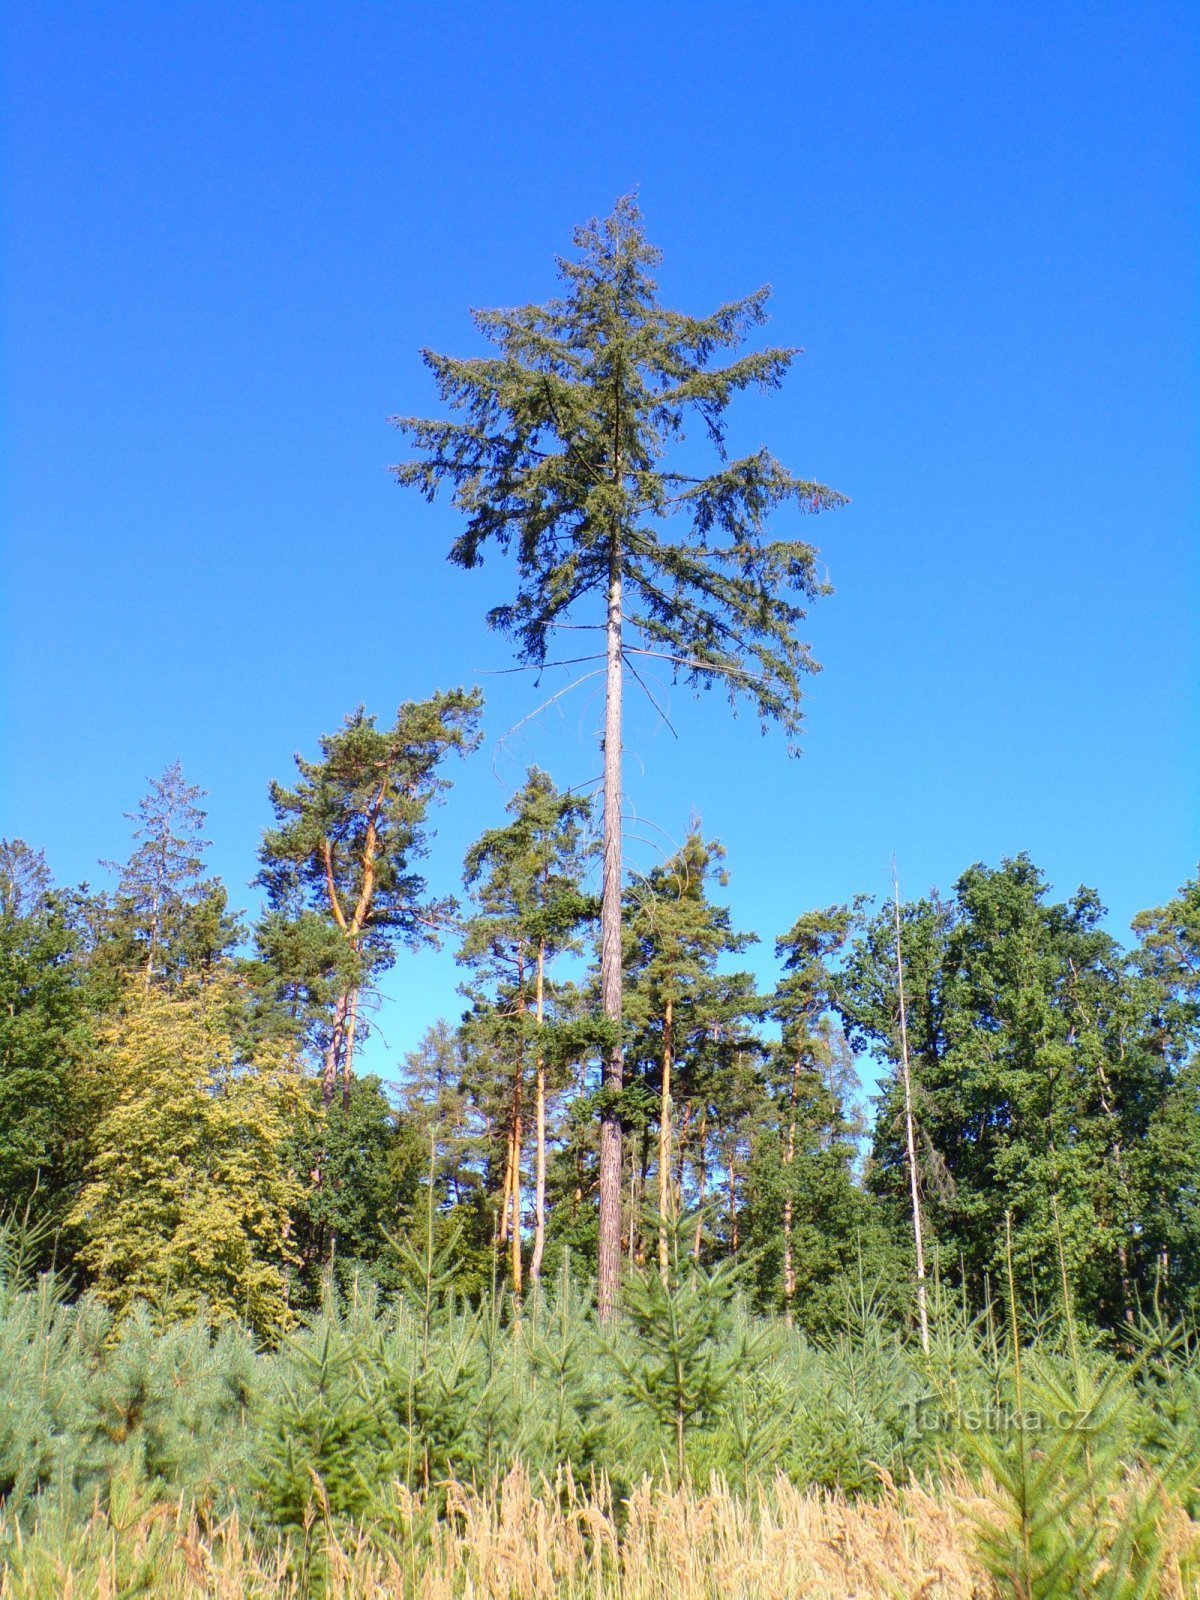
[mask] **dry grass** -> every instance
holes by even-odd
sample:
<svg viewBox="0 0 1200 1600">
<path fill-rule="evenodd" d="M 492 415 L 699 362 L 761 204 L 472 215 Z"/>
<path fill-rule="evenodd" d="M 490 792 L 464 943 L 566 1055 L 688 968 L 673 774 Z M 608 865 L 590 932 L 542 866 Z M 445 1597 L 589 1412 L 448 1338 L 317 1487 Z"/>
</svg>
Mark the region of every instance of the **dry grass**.
<svg viewBox="0 0 1200 1600">
<path fill-rule="evenodd" d="M 974 1520 L 988 1514 L 989 1502 L 960 1479 L 949 1489 L 889 1488 L 878 1501 L 848 1501 L 835 1494 L 800 1492 L 781 1478 L 749 1505 L 724 1489 L 670 1491 L 646 1482 L 618 1507 L 603 1488 L 587 1494 L 568 1480 L 537 1489 L 517 1470 L 490 1496 L 452 1484 L 440 1518 L 422 1499 L 399 1490 L 393 1538 L 336 1538 L 318 1522 L 308 1532 L 309 1578 L 297 1574 L 302 1551 L 256 1547 L 235 1518 L 202 1532 L 195 1520 L 168 1506 L 139 1510 L 122 1521 L 98 1515 L 63 1550 L 46 1531 L 23 1540 L 0 1583 L 1 1600 L 112 1600 L 138 1593 L 173 1600 L 301 1599 L 316 1592 L 336 1600 L 768 1600 L 998 1600 L 972 1555 Z M 1193 1600 L 1200 1588 L 1182 1576 L 1185 1557 L 1195 1558 L 1199 1528 L 1180 1513 L 1177 1560 L 1155 1600 Z"/>
</svg>

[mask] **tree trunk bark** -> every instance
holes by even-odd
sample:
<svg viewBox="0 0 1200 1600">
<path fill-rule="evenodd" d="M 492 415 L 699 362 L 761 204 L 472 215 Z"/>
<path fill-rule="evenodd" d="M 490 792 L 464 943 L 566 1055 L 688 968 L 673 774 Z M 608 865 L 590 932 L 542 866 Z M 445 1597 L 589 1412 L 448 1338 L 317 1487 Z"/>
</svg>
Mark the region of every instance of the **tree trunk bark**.
<svg viewBox="0 0 1200 1600">
<path fill-rule="evenodd" d="M 929 1354 L 929 1338 L 925 1275 L 923 1231 L 916 1160 L 914 1116 L 913 1112 L 901 941 L 901 918 L 898 876 L 894 875 L 894 898 L 897 972 L 903 1085 L 905 1109 L 906 1141 L 909 1171 L 917 1277 L 917 1296 L 920 1333 L 923 1354 Z"/>
<path fill-rule="evenodd" d="M 350 999 L 349 991 L 341 993 L 336 1003 L 330 1040 L 325 1052 L 322 1076 L 322 1103 L 326 1110 L 332 1103 L 337 1089 L 339 1060 L 341 1054 Z"/>
<path fill-rule="evenodd" d="M 793 1249 L 794 1204 L 790 1181 L 790 1170 L 794 1163 L 796 1135 L 798 1084 L 800 1069 L 800 1059 L 798 1054 L 793 1062 L 789 1101 L 789 1124 L 783 1164 L 788 1173 L 787 1187 L 785 1193 L 783 1228 L 784 1236 L 784 1293 L 786 1326 L 793 1327 L 793 1307 L 796 1288 L 796 1276 Z"/>
<path fill-rule="evenodd" d="M 522 1119 L 522 1075 L 518 1069 L 514 1087 L 512 1142 L 512 1219 L 510 1241 L 510 1269 L 514 1296 L 519 1300 L 522 1292 L 521 1185 Z"/>
<path fill-rule="evenodd" d="M 739 1230 L 737 1201 L 736 1172 L 737 1147 L 735 1138 L 730 1151 L 728 1170 L 728 1185 L 730 1228 L 730 1244 L 732 1253 L 736 1256 L 739 1246 Z"/>
<path fill-rule="evenodd" d="M 536 1066 L 535 1140 L 535 1233 L 529 1273 L 531 1282 L 536 1284 L 540 1278 L 545 1239 L 546 1143 L 546 1097 L 545 1052 L 539 1035 Z M 535 998 L 537 1027 L 540 1031 L 544 1023 L 544 987 L 545 941 L 543 937 L 539 942 L 537 962 Z"/>
<path fill-rule="evenodd" d="M 701 1112 L 698 1130 L 697 1181 L 697 1217 L 693 1245 L 693 1259 L 699 1263 L 700 1258 L 703 1232 L 704 1200 L 707 1183 L 707 1106 Z"/>
<path fill-rule="evenodd" d="M 686 1157 L 689 1144 L 689 1129 L 692 1110 L 691 1102 L 685 1100 L 683 1107 L 676 1144 L 676 1166 L 673 1202 L 675 1216 L 682 1216 L 684 1209 L 684 1186 Z"/>
<path fill-rule="evenodd" d="M 665 1286 L 669 1281 L 669 1268 L 668 1219 L 670 1210 L 671 1094 L 671 1074 L 673 1059 L 673 1001 L 669 998 L 665 1001 L 658 1151 L 658 1262 L 660 1275 Z"/>
<path fill-rule="evenodd" d="M 342 1097 L 343 1109 L 349 1111 L 354 1050 L 359 998 L 359 990 L 357 986 L 351 991 L 348 1005 L 342 1068 Z"/>
<path fill-rule="evenodd" d="M 623 1084 L 623 1048 L 619 1033 L 622 1016 L 621 896 L 622 888 L 621 785 L 621 736 L 623 683 L 621 617 L 622 587 L 619 549 L 615 536 L 610 557 L 606 651 L 607 657 L 604 750 L 604 794 L 600 988 L 603 1015 L 617 1031 L 603 1063 L 603 1086 L 611 1097 L 620 1092 Z M 601 1114 L 599 1162 L 598 1313 L 602 1321 L 609 1321 L 615 1309 L 620 1281 L 622 1174 L 622 1128 L 616 1107 L 606 1101 Z"/>
<path fill-rule="evenodd" d="M 513 1171 L 513 1130 L 511 1116 L 506 1131 L 506 1140 L 502 1204 L 500 1209 L 497 1236 L 497 1241 L 500 1246 L 507 1247 L 509 1240 L 510 1201 Z"/>
</svg>

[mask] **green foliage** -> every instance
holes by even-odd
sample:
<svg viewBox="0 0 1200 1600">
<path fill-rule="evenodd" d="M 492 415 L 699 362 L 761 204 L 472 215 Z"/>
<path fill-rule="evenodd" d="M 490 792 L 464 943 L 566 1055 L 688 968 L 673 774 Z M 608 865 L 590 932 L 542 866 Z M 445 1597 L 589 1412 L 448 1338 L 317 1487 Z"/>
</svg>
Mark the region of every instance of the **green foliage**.
<svg viewBox="0 0 1200 1600">
<path fill-rule="evenodd" d="M 307 1095 L 296 1062 L 281 1050 L 264 1046 L 252 1060 L 239 1054 L 234 1022 L 241 998 L 232 975 L 218 972 L 204 985 L 188 985 L 170 992 L 134 984 L 127 996 L 127 1009 L 108 1024 L 89 1069 L 96 1077 L 91 1090 L 101 1107 L 83 1189 L 68 1220 L 83 1236 L 80 1257 L 107 1303 L 123 1311 L 139 1298 L 178 1314 L 193 1314 L 204 1305 L 215 1322 L 240 1316 L 267 1334 L 288 1323 L 288 1271 L 295 1258 L 291 1219 L 301 1200 L 301 1185 L 286 1159 L 294 1134 L 307 1112 Z"/>
<path fill-rule="evenodd" d="M 177 984 L 188 974 L 208 970 L 228 954 L 237 938 L 237 919 L 229 915 L 225 887 L 204 874 L 204 855 L 209 843 L 201 837 L 206 815 L 197 803 L 206 791 L 187 783 L 178 760 L 167 767 L 159 779 L 150 780 L 150 789 L 127 820 L 135 823 L 134 837 L 139 843 L 126 863 L 103 863 L 121 875 L 115 893 L 94 907 L 98 939 L 96 961 L 115 976 L 138 972 L 145 986 Z"/>
<path fill-rule="evenodd" d="M 316 1519 L 358 1519 L 366 1510 L 374 1496 L 375 1466 L 385 1442 L 375 1412 L 366 1397 L 354 1346 L 335 1317 L 323 1317 L 315 1338 L 287 1342 L 281 1387 L 263 1422 L 253 1480 L 270 1520 L 283 1529 L 304 1535 Z"/>
<path fill-rule="evenodd" d="M 930 1359 L 864 1288 L 838 1328 L 816 1343 L 777 1319 L 754 1318 L 734 1296 L 731 1270 L 695 1268 L 684 1248 L 667 1287 L 654 1271 L 630 1286 L 627 1314 L 604 1328 L 565 1269 L 551 1293 L 531 1293 L 519 1319 L 505 1300 L 471 1310 L 444 1293 L 384 1302 L 362 1285 L 344 1305 L 335 1297 L 276 1349 L 261 1349 L 234 1323 L 214 1334 L 205 1318 L 166 1324 L 141 1310 L 118 1323 L 91 1295 L 69 1304 L 54 1281 L 20 1276 L 35 1254 L 11 1223 L 0 1238 L 0 1561 L 20 1551 L 35 1527 L 62 1552 L 72 1550 L 96 1504 L 123 1521 L 195 1508 L 205 1521 L 236 1511 L 263 1544 L 286 1532 L 297 1582 L 318 1591 L 337 1543 L 365 1541 L 419 1559 L 434 1526 L 413 1522 L 394 1486 L 430 1493 L 432 1512 L 448 1513 L 447 1479 L 496 1483 L 516 1464 L 551 1481 L 568 1465 L 575 1481 L 607 1480 L 619 1497 L 649 1478 L 723 1479 L 751 1497 L 782 1473 L 795 1482 L 872 1495 L 887 1481 L 987 1467 L 1001 1496 L 980 1546 L 1006 1593 L 1128 1595 L 1149 1582 L 1171 1526 L 1165 1510 L 1200 1480 L 1200 1371 L 1192 1342 L 1160 1324 L 1144 1327 L 1136 1360 L 1119 1357 L 1062 1325 L 1047 1324 L 1019 1345 L 1022 1402 L 1045 1425 L 1015 1433 L 1014 1343 L 935 1294 Z M 1059 1589 L 1016 1586 L 1067 1554 Z"/>
<path fill-rule="evenodd" d="M 466 569 L 478 566 L 490 541 L 516 554 L 519 584 L 514 601 L 493 608 L 488 621 L 516 637 L 523 659 L 543 664 L 550 632 L 586 596 L 602 605 L 615 567 L 624 582 L 625 616 L 650 653 L 663 656 L 681 678 L 700 687 L 720 680 L 732 700 L 748 700 L 764 718 L 779 719 L 791 734 L 799 727 L 800 683 L 814 663 L 794 632 L 804 613 L 798 601 L 825 593 L 811 545 L 767 534 L 769 514 L 784 505 L 806 514 L 843 503 L 842 495 L 790 473 L 766 451 L 727 460 L 723 413 L 739 391 L 778 388 L 796 352 L 775 348 L 712 364 L 766 321 L 767 289 L 721 307 L 709 317 L 691 317 L 662 307 L 651 273 L 659 261 L 633 199 L 624 198 L 608 219 L 576 230 L 577 261 L 559 260 L 565 295 L 544 304 L 474 313 L 475 327 L 497 348 L 495 356 L 459 359 L 423 352 L 442 399 L 463 421 L 395 420 L 415 445 L 415 459 L 395 469 L 398 480 L 431 498 L 446 483 L 467 522 L 450 555 Z M 693 417 L 717 451 L 716 469 L 700 478 L 661 462 Z"/>
<path fill-rule="evenodd" d="M 396 1288 L 389 1237 L 408 1220 L 418 1200 L 424 1152 L 419 1131 L 392 1105 L 378 1077 L 353 1079 L 348 1097 L 323 1106 L 320 1085 L 310 1082 L 303 1086 L 309 1112 L 298 1121 L 286 1158 L 288 1168 L 297 1175 L 303 1192 L 293 1211 L 295 1252 L 300 1262 L 300 1277 L 294 1297 L 295 1303 L 313 1307 L 320 1301 L 330 1266 L 342 1292 L 349 1292 L 357 1276 L 367 1276 L 386 1288 Z"/>
<path fill-rule="evenodd" d="M 54 1248 L 54 1231 L 62 1224 L 79 1177 L 90 1111 L 80 1087 L 80 1066 L 90 1046 L 91 1024 L 87 992 L 77 958 L 80 945 L 69 898 L 51 889 L 43 856 L 18 841 L 0 841 L 0 1215 L 16 1210 L 47 1224 L 38 1236 L 45 1261 Z"/>
<path fill-rule="evenodd" d="M 360 705 L 337 733 L 321 738 L 321 761 L 295 756 L 299 779 L 294 790 L 273 782 L 270 795 L 278 826 L 264 834 L 258 883 L 267 891 L 268 911 L 258 929 L 254 981 L 266 1022 L 276 1011 L 281 1030 L 302 1034 L 324 1051 L 323 1095 L 326 1105 L 333 1099 L 339 1072 L 348 1107 L 361 990 L 394 960 L 395 947 L 434 943 L 453 905 L 428 899 L 426 881 L 414 867 L 428 850 L 427 812 L 449 786 L 439 767 L 447 753 L 474 749 L 482 698 L 477 690 L 456 689 L 400 706 L 394 727 L 382 731 Z"/>
<path fill-rule="evenodd" d="M 709 1270 L 684 1255 L 681 1236 L 685 1228 L 690 1235 L 692 1219 L 684 1218 L 674 1232 L 671 1265 L 665 1275 L 656 1270 L 632 1274 L 626 1286 L 624 1310 L 635 1338 L 636 1356 L 617 1356 L 628 1396 L 670 1430 L 677 1476 L 681 1481 L 687 1472 L 687 1434 L 693 1427 L 715 1428 L 735 1371 L 747 1372 L 756 1355 L 751 1341 L 729 1339 L 729 1310 L 735 1286 L 735 1269 L 729 1261 Z"/>
<path fill-rule="evenodd" d="M 1163 942 L 1131 964 L 1099 924 L 1102 908 L 1094 892 L 1082 888 L 1068 903 L 1051 903 L 1044 878 L 1024 855 L 991 870 L 977 865 L 962 876 L 949 903 L 933 898 L 903 908 L 905 968 L 923 1202 L 947 1263 L 963 1272 L 978 1305 L 989 1282 L 1003 1281 L 1004 1216 L 1011 1212 L 1015 1266 L 1045 1303 L 1060 1294 L 1059 1251 L 1065 1252 L 1068 1285 L 1083 1316 L 1102 1325 L 1118 1326 L 1162 1294 L 1180 1311 L 1193 1302 L 1197 1243 L 1196 1179 L 1200 1166 L 1194 1063 L 1197 1034 L 1186 1001 L 1187 894 L 1175 910 L 1152 914 L 1141 926 Z M 887 912 L 863 922 L 838 983 L 836 1000 L 853 1042 L 894 1065 L 897 1059 L 894 932 Z M 894 1074 L 886 1086 L 874 1137 L 872 1185 L 899 1213 L 904 1206 L 899 1086 Z"/>
<path fill-rule="evenodd" d="M 294 790 L 273 782 L 269 796 L 279 825 L 264 835 L 259 879 L 273 908 L 293 907 L 298 896 L 342 932 L 344 977 L 356 982 L 389 960 L 395 943 L 416 945 L 431 940 L 430 923 L 445 915 L 447 907 L 426 899 L 426 883 L 412 865 L 427 852 L 425 821 L 428 810 L 449 787 L 438 766 L 447 751 L 472 749 L 481 699 L 479 692 L 457 689 L 400 707 L 394 726 L 382 731 L 361 706 L 337 733 L 322 737 L 318 763 L 296 756 L 299 779 Z"/>
</svg>

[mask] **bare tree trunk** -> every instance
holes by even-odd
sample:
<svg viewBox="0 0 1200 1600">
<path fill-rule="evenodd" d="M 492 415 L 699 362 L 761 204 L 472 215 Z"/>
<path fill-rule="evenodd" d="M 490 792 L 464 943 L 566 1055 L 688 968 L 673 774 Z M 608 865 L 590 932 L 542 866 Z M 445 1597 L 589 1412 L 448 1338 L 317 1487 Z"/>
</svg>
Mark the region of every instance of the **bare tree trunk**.
<svg viewBox="0 0 1200 1600">
<path fill-rule="evenodd" d="M 667 1285 L 669 1274 L 668 1222 L 670 1210 L 671 1094 L 671 1073 L 673 1057 L 673 1000 L 667 998 L 664 1011 L 663 1053 L 658 1146 L 658 1171 L 657 1194 L 659 1219 L 658 1232 L 658 1266 L 663 1283 Z"/>
<path fill-rule="evenodd" d="M 326 1109 L 331 1105 L 337 1088 L 339 1061 L 341 1057 L 350 999 L 349 991 L 341 993 L 336 1003 L 331 1037 L 325 1051 L 322 1075 L 322 1102 Z"/>
<path fill-rule="evenodd" d="M 783 1164 L 788 1173 L 788 1181 L 785 1193 L 783 1228 L 784 1236 L 784 1260 L 783 1264 L 785 1315 L 786 1326 L 793 1327 L 793 1308 L 796 1289 L 796 1277 L 793 1244 L 794 1205 L 789 1173 L 794 1163 L 796 1140 L 798 1085 L 801 1063 L 798 1053 L 793 1062 L 789 1099 L 789 1124 Z"/>
<path fill-rule="evenodd" d="M 730 1150 L 728 1170 L 728 1185 L 731 1251 L 736 1256 L 739 1246 L 739 1234 L 737 1200 L 736 1177 L 737 1143 L 735 1138 Z"/>
<path fill-rule="evenodd" d="M 509 1239 L 510 1199 L 512 1186 L 513 1166 L 513 1131 L 511 1117 L 506 1130 L 505 1160 L 502 1204 L 500 1210 L 497 1237 L 498 1245 L 507 1246 Z"/>
<path fill-rule="evenodd" d="M 650 1156 L 650 1132 L 648 1123 L 644 1123 L 641 1132 L 641 1145 L 638 1169 L 638 1188 L 644 1205 L 648 1187 L 648 1179 Z M 631 1251 L 631 1258 L 639 1268 L 644 1267 L 646 1256 L 646 1243 L 644 1233 L 639 1225 L 635 1238 L 636 1248 Z"/>
<path fill-rule="evenodd" d="M 529 1272 L 531 1282 L 537 1283 L 540 1278 L 545 1239 L 546 1145 L 546 1094 L 545 1053 L 539 1036 L 536 1067 L 535 1141 L 535 1233 Z M 544 987 L 545 941 L 543 937 L 539 942 L 537 962 L 535 998 L 537 1027 L 541 1029 L 544 1022 Z"/>
<path fill-rule="evenodd" d="M 676 1150 L 676 1172 L 674 1188 L 674 1215 L 682 1215 L 684 1208 L 684 1186 L 686 1155 L 689 1144 L 689 1131 L 692 1109 L 691 1101 L 685 1101 L 680 1122 Z"/>
<path fill-rule="evenodd" d="M 924 1354 L 929 1354 L 929 1337 L 926 1290 L 923 1231 L 916 1160 L 914 1117 L 913 1113 L 903 969 L 900 898 L 897 873 L 893 869 L 896 954 L 903 1086 L 904 1090 L 906 1138 L 910 1183 L 917 1276 L 917 1298 L 921 1343 Z"/>
<path fill-rule="evenodd" d="M 510 1265 L 514 1296 L 519 1300 L 522 1292 L 521 1186 L 522 1120 L 522 1074 L 519 1068 L 515 1082 L 512 1121 L 512 1182 L 511 1186 L 512 1210 Z"/>
<path fill-rule="evenodd" d="M 623 1049 L 619 1033 L 622 1016 L 621 896 L 622 884 L 621 791 L 622 654 L 621 618 L 622 588 L 619 547 L 614 537 L 610 559 L 607 628 L 606 709 L 604 741 L 604 795 L 600 989 L 603 1014 L 617 1032 L 604 1058 L 603 1083 L 610 1096 L 619 1093 L 623 1084 Z M 600 1116 L 598 1311 L 602 1322 L 611 1319 L 619 1290 L 621 1251 L 622 1129 L 616 1107 L 606 1102 Z"/>
<path fill-rule="evenodd" d="M 342 1101 L 344 1110 L 349 1110 L 352 1077 L 353 1059 L 360 989 L 356 986 L 351 992 L 348 1005 L 342 1068 Z"/>
<path fill-rule="evenodd" d="M 696 1224 L 693 1245 L 693 1259 L 698 1262 L 700 1258 L 703 1231 L 704 1203 L 707 1180 L 707 1106 L 701 1111 L 698 1134 L 697 1179 L 697 1193 L 698 1203 Z"/>
</svg>

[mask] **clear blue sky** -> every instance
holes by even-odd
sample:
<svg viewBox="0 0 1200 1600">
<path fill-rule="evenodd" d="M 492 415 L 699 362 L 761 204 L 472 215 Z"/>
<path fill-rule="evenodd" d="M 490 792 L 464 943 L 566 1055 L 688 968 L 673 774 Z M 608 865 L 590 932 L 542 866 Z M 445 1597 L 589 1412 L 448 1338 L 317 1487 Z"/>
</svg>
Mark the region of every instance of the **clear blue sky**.
<svg viewBox="0 0 1200 1600">
<path fill-rule="evenodd" d="M 893 849 L 908 893 L 949 886 L 967 864 L 1027 849 L 1063 892 L 1095 884 L 1121 931 L 1136 908 L 1167 898 L 1200 855 L 1197 694 L 1197 13 L 1174 3 L 520 5 L 17 4 L 5 22 L 5 712 L 1 830 L 45 847 L 59 879 L 104 881 L 96 861 L 128 851 L 124 812 L 170 759 L 208 789 L 213 863 L 246 905 L 269 783 L 360 700 L 381 714 L 454 681 L 480 682 L 489 697 L 489 748 L 459 769 L 429 866 L 435 888 L 453 890 L 464 845 L 497 817 L 530 759 L 568 783 L 591 773 L 598 708 L 584 689 L 541 727 L 495 742 L 536 700 L 482 615 L 509 587 L 501 565 L 465 575 L 444 562 L 455 517 L 402 494 L 384 470 L 403 450 L 385 418 L 434 406 L 418 347 L 472 351 L 467 308 L 545 297 L 573 226 L 637 185 L 670 303 L 695 312 L 768 281 L 775 287 L 771 339 L 807 349 L 784 393 L 743 407 L 734 434 L 852 496 L 851 508 L 811 523 L 837 593 L 814 608 L 807 634 L 826 671 L 813 683 L 804 758 L 710 702 L 671 697 L 678 741 L 639 712 L 630 733 L 629 792 L 649 838 L 680 838 L 694 809 L 728 847 L 737 922 L 772 939 L 804 908 L 886 888 Z M 457 1010 L 450 956 L 400 960 L 372 1056 L 384 1071 L 438 1014 Z"/>
</svg>

